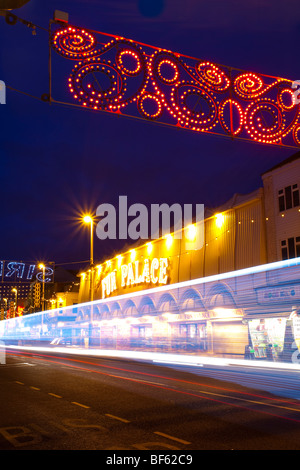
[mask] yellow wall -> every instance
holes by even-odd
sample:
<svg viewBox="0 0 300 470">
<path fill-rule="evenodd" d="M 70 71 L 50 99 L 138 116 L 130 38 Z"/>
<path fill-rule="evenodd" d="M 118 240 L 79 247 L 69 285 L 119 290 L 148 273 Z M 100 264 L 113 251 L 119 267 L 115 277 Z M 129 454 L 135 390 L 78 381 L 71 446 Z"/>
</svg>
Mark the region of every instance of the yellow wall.
<svg viewBox="0 0 300 470">
<path fill-rule="evenodd" d="M 103 279 L 114 271 L 115 275 L 115 289 L 108 297 L 119 295 L 160 285 L 146 282 L 121 287 L 121 265 L 132 265 L 133 271 L 136 267 L 135 262 L 139 262 L 139 276 L 143 271 L 144 260 L 149 258 L 150 264 L 153 259 L 167 259 L 168 264 L 167 273 L 168 277 L 167 284 L 171 284 L 197 278 L 236 270 L 265 263 L 267 263 L 265 235 L 265 227 L 262 198 L 262 193 L 258 192 L 254 198 L 240 205 L 224 211 L 219 217 L 215 215 L 206 219 L 204 223 L 204 242 L 202 248 L 194 247 L 193 242 L 186 237 L 187 233 L 184 229 L 181 239 L 173 237 L 172 243 L 165 237 L 151 241 L 151 252 L 147 243 L 113 258 L 95 267 L 94 274 L 94 300 L 102 298 Z M 86 271 L 81 277 L 79 296 L 79 302 L 84 302 L 90 300 L 90 272 Z"/>
</svg>

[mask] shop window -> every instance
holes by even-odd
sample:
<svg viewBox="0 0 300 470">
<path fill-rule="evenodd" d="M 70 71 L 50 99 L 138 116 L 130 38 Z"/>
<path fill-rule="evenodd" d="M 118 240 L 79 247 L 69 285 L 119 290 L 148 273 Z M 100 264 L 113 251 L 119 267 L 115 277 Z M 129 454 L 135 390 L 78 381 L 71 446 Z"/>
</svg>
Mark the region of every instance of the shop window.
<svg viewBox="0 0 300 470">
<path fill-rule="evenodd" d="M 296 184 L 294 185 L 293 186 L 293 192 L 292 190 L 293 198 L 293 205 L 294 207 L 299 206 L 300 202 L 299 193 L 298 185 Z"/>
<path fill-rule="evenodd" d="M 150 338 L 152 335 L 152 331 L 151 327 L 139 327 L 138 329 L 139 337 L 142 338 Z"/>
<path fill-rule="evenodd" d="M 279 212 L 280 212 L 299 206 L 300 204 L 299 189 L 297 184 L 293 184 L 295 185 L 285 187 L 285 188 L 278 191 L 278 196 Z"/>
<path fill-rule="evenodd" d="M 282 260 L 291 259 L 296 257 L 300 257 L 300 236 L 298 237 L 293 238 L 289 238 L 286 240 L 282 240 L 281 243 L 281 248 Z"/>
<path fill-rule="evenodd" d="M 187 334 L 187 325 L 183 324 L 182 323 L 179 327 L 179 333 L 181 337 L 184 336 L 188 335 Z"/>
</svg>

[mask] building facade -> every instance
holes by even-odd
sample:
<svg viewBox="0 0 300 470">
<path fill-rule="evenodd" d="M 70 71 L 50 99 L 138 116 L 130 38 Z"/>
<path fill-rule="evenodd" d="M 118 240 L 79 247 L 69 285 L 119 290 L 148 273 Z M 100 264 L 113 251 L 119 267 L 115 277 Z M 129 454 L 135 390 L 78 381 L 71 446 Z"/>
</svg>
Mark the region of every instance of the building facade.
<svg viewBox="0 0 300 470">
<path fill-rule="evenodd" d="M 266 220 L 266 228 L 267 254 L 268 262 L 272 262 L 281 259 L 288 259 L 300 257 L 300 158 L 300 151 L 288 159 L 265 172 L 262 176 L 264 191 L 264 200 Z"/>
<path fill-rule="evenodd" d="M 206 218 L 204 222 L 183 229 L 178 239 L 174 233 L 133 248 L 124 253 L 119 254 L 101 264 L 96 265 L 94 271 L 94 300 L 128 293 L 166 284 L 170 285 L 176 283 L 237 270 L 266 263 L 267 259 L 263 196 L 263 190 L 260 189 L 244 197 L 237 195 L 212 215 Z M 90 300 L 91 278 L 92 272 L 88 268 L 81 276 L 79 303 Z M 201 230 L 204 235 L 202 245 L 199 249 L 197 235 Z"/>
<path fill-rule="evenodd" d="M 247 195 L 235 195 L 225 204 L 214 211 L 207 211 L 204 221 L 183 228 L 179 235 L 175 233 L 136 246 L 80 273 L 78 305 L 65 306 L 62 301 L 55 309 L 46 311 L 41 322 L 38 316 L 24 317 L 17 322 L 2 325 L 2 336 L 19 337 L 23 334 L 24 339 L 50 341 L 57 336 L 75 346 L 91 346 L 104 349 L 174 352 L 186 354 L 279 361 L 300 361 L 300 260 L 298 248 L 300 221 L 299 190 L 300 182 L 300 152 L 262 175 L 263 187 Z"/>
</svg>

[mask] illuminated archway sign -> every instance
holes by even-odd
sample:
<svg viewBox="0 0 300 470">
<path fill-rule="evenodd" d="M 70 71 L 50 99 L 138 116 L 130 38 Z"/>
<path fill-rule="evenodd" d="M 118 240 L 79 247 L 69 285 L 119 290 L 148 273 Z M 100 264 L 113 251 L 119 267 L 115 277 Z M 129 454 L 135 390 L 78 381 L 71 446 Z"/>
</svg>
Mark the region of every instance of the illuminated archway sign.
<svg viewBox="0 0 300 470">
<path fill-rule="evenodd" d="M 129 40 L 124 38 L 70 26 L 61 27 L 55 24 L 55 31 L 51 33 L 51 45 L 57 53 L 73 62 L 73 68 L 67 80 L 68 90 L 60 100 L 51 97 L 52 102 L 65 102 L 72 96 L 72 102 L 85 108 L 147 119 L 197 132 L 213 133 L 268 144 L 291 146 L 300 146 L 300 107 L 294 80 L 257 74 L 219 65 Z"/>
<path fill-rule="evenodd" d="M 131 287 L 141 285 L 165 285 L 168 281 L 168 271 L 169 263 L 168 258 L 154 258 L 151 260 L 145 258 L 143 262 L 139 261 L 135 261 L 127 264 L 120 265 L 121 288 Z M 118 271 L 115 269 L 102 278 L 101 285 L 102 298 L 109 296 L 119 288 L 117 280 L 118 278 Z"/>
</svg>

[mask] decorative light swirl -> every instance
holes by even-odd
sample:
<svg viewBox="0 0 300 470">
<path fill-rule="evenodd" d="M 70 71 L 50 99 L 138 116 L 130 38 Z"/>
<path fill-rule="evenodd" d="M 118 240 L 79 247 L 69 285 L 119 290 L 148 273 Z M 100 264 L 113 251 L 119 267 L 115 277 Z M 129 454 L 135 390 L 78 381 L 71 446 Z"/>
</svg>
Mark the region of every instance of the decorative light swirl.
<svg viewBox="0 0 300 470">
<path fill-rule="evenodd" d="M 161 82 L 167 85 L 170 85 L 175 83 L 179 80 L 180 76 L 180 66 L 186 66 L 174 53 L 159 50 L 154 52 L 149 61 L 149 67 L 150 75 L 155 82 Z"/>
<path fill-rule="evenodd" d="M 210 131 L 217 123 L 217 104 L 214 97 L 204 90 L 195 82 L 188 82 L 184 80 L 176 83 L 172 89 L 170 97 L 171 105 L 167 105 L 167 109 L 171 115 L 177 118 L 181 126 L 197 131 Z M 193 97 L 196 103 L 192 105 L 189 101 L 190 97 Z M 204 104 L 205 110 L 201 109 Z"/>
<path fill-rule="evenodd" d="M 300 125 L 296 125 L 293 130 L 293 135 L 294 141 L 298 144 L 296 145 L 300 145 Z"/>
<path fill-rule="evenodd" d="M 95 37 L 86 31 L 82 29 L 72 27 L 68 27 L 57 31 L 52 35 L 51 42 L 57 53 L 69 59 L 78 60 L 93 56 L 97 53 L 96 48 L 96 42 Z"/>
<path fill-rule="evenodd" d="M 280 78 L 275 80 L 273 83 L 266 85 L 261 77 L 256 74 L 249 72 L 245 72 L 236 77 L 234 81 L 234 90 L 237 96 L 245 100 L 253 100 L 261 97 L 272 89 L 282 84 L 286 80 Z"/>
<path fill-rule="evenodd" d="M 272 99 L 264 98 L 251 103 L 246 109 L 245 114 L 245 128 L 253 140 L 264 143 L 275 143 L 280 141 L 289 131 L 285 126 L 286 120 L 279 107 Z M 266 117 L 270 122 L 272 123 L 266 122 Z"/>
<path fill-rule="evenodd" d="M 131 41 L 116 38 L 101 48 L 97 52 L 97 56 L 83 60 L 76 65 L 69 79 L 69 88 L 75 99 L 80 101 L 83 106 L 110 111 L 114 112 L 126 107 L 129 103 L 136 101 L 145 87 L 147 76 L 147 70 L 145 56 L 142 50 Z M 130 92 L 126 83 L 127 77 L 132 77 L 131 80 L 135 80 L 141 73 L 141 77 Z M 109 52 L 115 54 L 115 64 L 114 61 L 102 59 L 103 52 Z M 104 74 L 108 80 L 109 84 L 102 89 L 102 79 Z M 125 63 L 129 59 L 130 63 Z"/>
<path fill-rule="evenodd" d="M 218 110 L 220 123 L 223 129 L 230 135 L 236 136 L 242 132 L 244 124 L 244 116 L 243 109 L 237 101 L 228 98 L 221 103 Z M 227 120 L 225 117 L 225 109 L 229 107 L 229 117 Z M 234 119 L 233 114 L 235 109 L 237 116 L 237 127 L 235 124 L 236 119 Z"/>
<path fill-rule="evenodd" d="M 119 69 L 126 75 L 131 76 L 135 76 L 139 74 L 141 72 L 142 68 L 142 64 L 139 57 L 138 53 L 130 49 L 121 49 L 123 50 L 118 50 L 116 56 L 116 62 Z M 129 66 L 125 64 L 126 58 L 133 59 L 132 61 L 135 62 L 134 67 L 129 68 Z"/>
<path fill-rule="evenodd" d="M 277 96 L 278 102 L 279 104 L 284 111 L 290 111 L 295 107 L 294 98 L 294 91 L 290 88 L 284 88 L 280 90 L 279 91 Z M 289 102 L 290 103 L 286 103 L 286 98 Z"/>
<path fill-rule="evenodd" d="M 155 120 L 156 119 L 161 116 L 163 110 L 164 98 L 160 99 L 159 96 L 151 93 L 143 93 L 138 99 L 137 106 L 138 104 L 138 109 L 141 115 L 147 119 Z M 148 103 L 148 109 L 147 106 L 147 101 Z"/>
<path fill-rule="evenodd" d="M 139 114 L 146 119 L 157 120 L 163 115 L 171 124 L 197 131 L 209 132 L 217 126 L 216 133 L 224 133 L 233 137 L 241 135 L 258 142 L 284 145 L 283 139 L 289 134 L 296 145 L 300 146 L 300 105 L 296 105 L 290 80 L 262 76 L 251 72 L 239 72 L 208 62 L 204 62 L 169 51 L 135 43 L 134 41 L 120 37 L 114 37 L 108 42 L 96 42 L 96 36 L 82 29 L 69 26 L 60 29 L 52 34 L 51 43 L 54 50 L 63 57 L 77 61 L 68 81 L 69 90 L 76 101 L 85 107 L 113 112 L 120 112 L 132 103 L 136 103 Z M 128 113 L 134 112 L 134 107 L 128 107 Z"/>
<path fill-rule="evenodd" d="M 122 99 L 126 90 L 126 77 L 121 78 L 120 74 L 112 65 L 112 64 L 98 58 L 95 58 L 76 64 L 69 78 L 69 89 L 75 99 L 80 102 L 83 106 L 114 111 L 118 110 L 122 105 Z M 104 89 L 100 77 L 103 78 L 104 75 L 108 84 Z"/>
<path fill-rule="evenodd" d="M 254 99 L 260 96 L 261 93 L 264 92 L 264 83 L 262 78 L 253 73 L 243 73 L 236 78 L 234 82 L 234 87 L 235 93 L 239 96 L 244 99 Z"/>
<path fill-rule="evenodd" d="M 202 85 L 206 88 L 212 90 L 217 93 L 223 93 L 228 89 L 230 85 L 230 81 L 225 72 L 215 65 L 209 62 L 201 62 L 196 65 L 196 71 L 198 75 Z"/>
</svg>

